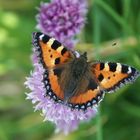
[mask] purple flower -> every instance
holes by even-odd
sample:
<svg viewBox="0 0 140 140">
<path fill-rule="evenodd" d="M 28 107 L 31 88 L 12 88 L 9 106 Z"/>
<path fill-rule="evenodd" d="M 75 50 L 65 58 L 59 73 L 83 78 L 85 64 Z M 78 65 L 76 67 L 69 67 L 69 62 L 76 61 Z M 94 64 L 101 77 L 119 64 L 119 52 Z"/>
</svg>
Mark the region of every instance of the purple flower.
<svg viewBox="0 0 140 140">
<path fill-rule="evenodd" d="M 47 120 L 52 122 L 56 124 L 56 132 L 62 131 L 63 132 L 66 134 L 78 128 L 78 124 L 82 121 L 87 121 L 94 117 L 97 111 L 97 106 L 95 106 L 92 108 L 88 108 L 86 112 L 85 112 L 81 110 L 71 110 L 71 108 L 59 103 L 55 103 L 53 100 L 48 97 L 44 96 L 46 92 L 46 90 L 42 81 L 43 77 L 43 74 L 44 70 L 41 64 L 38 63 L 38 58 L 37 58 L 35 53 L 34 52 L 33 59 L 34 67 L 34 71 L 32 72 L 30 77 L 29 77 L 25 83 L 26 87 L 30 89 L 32 91 L 29 93 L 27 93 L 27 99 L 30 99 L 34 105 L 35 111 L 37 110 L 41 110 L 43 115 L 45 119 L 44 118 L 45 122 Z"/>
<path fill-rule="evenodd" d="M 39 10 L 39 14 L 37 15 L 37 19 L 38 23 L 37 28 L 41 30 L 42 32 L 54 37 L 61 42 L 66 46 L 70 47 L 68 48 L 73 48 L 77 41 L 75 38 L 75 35 L 80 33 L 80 31 L 83 27 L 85 23 L 86 19 L 87 7 L 87 1 L 85 0 L 52 0 L 51 3 L 41 3 L 40 9 Z"/>
<path fill-rule="evenodd" d="M 39 14 L 37 15 L 37 19 L 38 23 L 37 28 L 41 30 L 41 32 L 48 34 L 54 37 L 61 42 L 66 46 L 72 49 L 77 41 L 75 38 L 76 35 L 79 34 L 80 30 L 83 28 L 86 18 L 85 16 L 87 12 L 87 5 L 86 0 L 53 0 L 49 3 L 41 3 L 41 6 L 39 10 Z M 91 107 L 93 108 L 88 108 L 85 112 L 81 110 L 73 110 L 72 111 L 70 107 L 63 105 L 65 104 L 56 103 L 51 99 L 47 96 L 48 97 L 45 96 L 46 92 L 46 90 L 42 81 L 43 80 L 43 76 L 44 70 L 41 64 L 39 63 L 38 62 L 38 58 L 36 54 L 35 50 L 33 50 L 33 56 L 32 58 L 34 66 L 34 71 L 32 72 L 30 77 L 28 77 L 26 82 L 25 83 L 26 87 L 30 89 L 32 91 L 29 93 L 27 93 L 27 99 L 30 99 L 34 105 L 35 111 L 37 110 L 41 110 L 45 121 L 50 121 L 56 124 L 56 132 L 62 131 L 66 134 L 78 128 L 78 124 L 82 121 L 87 121 L 94 117 L 97 112 L 97 106 Z M 76 53 L 78 58 L 79 53 Z"/>
</svg>

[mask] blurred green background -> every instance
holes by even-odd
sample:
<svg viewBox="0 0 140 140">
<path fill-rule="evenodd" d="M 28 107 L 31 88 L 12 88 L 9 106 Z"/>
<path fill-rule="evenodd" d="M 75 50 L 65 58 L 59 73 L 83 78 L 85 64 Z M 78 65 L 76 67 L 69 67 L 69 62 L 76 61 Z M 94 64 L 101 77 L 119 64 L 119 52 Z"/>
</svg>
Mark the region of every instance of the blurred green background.
<svg viewBox="0 0 140 140">
<path fill-rule="evenodd" d="M 31 70 L 33 70 L 30 57 L 32 48 L 31 43 L 31 35 L 35 28 L 36 24 L 35 16 L 37 13 L 36 7 L 39 6 L 40 1 L 30 0 L 0 0 L 0 140 L 61 140 L 59 139 L 68 140 L 134 140 L 140 140 L 140 78 L 132 85 L 126 86 L 113 94 L 107 94 L 104 100 L 101 104 L 99 114 L 88 123 L 82 123 L 77 131 L 65 136 L 62 133 L 54 134 L 54 125 L 49 122 L 43 122 L 43 118 L 40 116 L 40 112 L 33 112 L 33 106 L 29 100 L 25 100 L 26 96 L 25 93 L 29 90 L 24 88 L 25 77 L 29 76 Z M 135 67 L 140 70 L 140 7 L 139 9 L 140 1 L 138 0 L 89 0 L 89 10 L 87 19 L 87 23 L 82 33 L 78 36 L 81 42 L 81 43 L 77 45 L 77 49 L 89 51 L 89 57 L 93 59 L 125 63 Z"/>
</svg>

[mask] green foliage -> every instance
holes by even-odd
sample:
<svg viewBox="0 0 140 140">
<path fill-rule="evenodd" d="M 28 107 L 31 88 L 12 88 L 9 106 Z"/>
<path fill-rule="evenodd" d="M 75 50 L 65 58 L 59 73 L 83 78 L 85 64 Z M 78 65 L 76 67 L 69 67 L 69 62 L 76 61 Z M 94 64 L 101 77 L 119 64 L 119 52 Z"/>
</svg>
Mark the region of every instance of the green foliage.
<svg viewBox="0 0 140 140">
<path fill-rule="evenodd" d="M 106 95 L 104 100 L 100 106 L 100 113 L 89 122 L 80 124 L 79 130 L 67 136 L 63 136 L 63 134 L 58 135 L 54 134 L 54 126 L 48 122 L 43 122 L 43 118 L 39 114 L 39 112 L 34 113 L 33 110 L 32 105 L 29 101 L 25 100 L 26 97 L 24 93 L 28 91 L 24 86 L 25 77 L 29 75 L 30 70 L 32 70 L 32 66 L 30 58 L 32 48 L 31 43 L 31 34 L 35 29 L 36 23 L 35 16 L 38 11 L 34 8 L 39 6 L 39 1 L 33 1 L 20 0 L 17 7 L 16 5 L 18 1 L 11 0 L 8 5 L 8 1 L 1 1 L 0 19 L 0 140 L 14 140 L 18 139 L 22 140 L 36 140 L 60 139 L 87 140 L 85 139 L 93 140 L 91 139 L 106 140 L 140 140 L 139 130 L 140 131 L 140 79 L 137 80 L 133 85 L 129 85 L 121 89 L 116 93 Z M 90 0 L 88 17 L 86 26 L 83 33 L 80 37 L 88 44 L 94 43 L 95 48 L 94 55 L 96 59 L 119 62 L 128 64 L 134 66 L 138 69 L 140 69 L 140 17 L 139 0 L 121 0 L 117 1 L 107 0 Z M 116 45 L 111 47 L 115 50 L 115 54 L 110 50 L 106 52 L 106 46 L 102 45 L 103 43 L 114 39 L 118 39 L 122 41 Z M 104 55 L 100 54 L 100 51 L 110 54 L 108 55 Z M 91 49 L 87 47 L 87 52 Z"/>
</svg>

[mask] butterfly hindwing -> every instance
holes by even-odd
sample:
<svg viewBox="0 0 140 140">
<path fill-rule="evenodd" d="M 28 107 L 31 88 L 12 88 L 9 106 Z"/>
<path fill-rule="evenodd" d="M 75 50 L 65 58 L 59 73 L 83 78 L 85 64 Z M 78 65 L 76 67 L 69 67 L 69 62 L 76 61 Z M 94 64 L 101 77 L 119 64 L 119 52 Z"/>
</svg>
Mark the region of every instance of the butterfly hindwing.
<svg viewBox="0 0 140 140">
<path fill-rule="evenodd" d="M 93 107 L 92 106 L 97 104 L 103 99 L 104 93 L 102 91 L 101 92 L 99 88 L 92 90 L 90 89 L 83 93 L 78 94 L 80 95 L 74 96 L 70 99 L 70 104 L 72 108 L 75 108 L 85 110 L 89 107 Z"/>
<path fill-rule="evenodd" d="M 75 93 L 69 101 L 70 104 L 72 108 L 80 109 L 85 110 L 89 107 L 93 107 L 92 106 L 97 104 L 102 100 L 104 96 L 104 92 L 100 90 L 99 86 L 98 85 L 98 84 L 91 73 L 85 72 L 88 74 L 85 74 L 79 83 L 78 88 L 79 89 L 76 95 Z M 83 90 L 84 89 L 86 90 Z"/>
<path fill-rule="evenodd" d="M 135 68 L 122 64 L 118 63 L 111 63 L 113 62 L 104 63 L 100 62 L 102 63 L 96 63 L 92 65 L 92 70 L 98 82 L 101 89 L 106 91 L 108 92 L 112 92 L 119 88 L 120 87 L 128 83 L 132 83 L 140 74 Z"/>
</svg>

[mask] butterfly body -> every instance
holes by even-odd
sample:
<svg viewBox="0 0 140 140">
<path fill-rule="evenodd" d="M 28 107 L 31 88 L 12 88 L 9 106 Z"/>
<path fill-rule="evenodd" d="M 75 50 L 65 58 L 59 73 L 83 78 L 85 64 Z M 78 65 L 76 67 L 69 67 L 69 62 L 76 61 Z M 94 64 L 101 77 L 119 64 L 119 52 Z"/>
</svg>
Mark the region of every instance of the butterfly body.
<svg viewBox="0 0 140 140">
<path fill-rule="evenodd" d="M 99 103 L 103 98 L 105 92 L 111 92 L 128 83 L 132 83 L 140 74 L 135 68 L 123 64 L 117 63 L 107 62 L 105 63 L 101 62 L 97 62 L 93 63 L 88 61 L 86 53 L 83 54 L 78 57 L 75 54 L 75 53 L 65 47 L 58 41 L 42 33 L 37 32 L 33 34 L 33 44 L 39 60 L 45 70 L 43 77 L 43 81 L 46 91 L 46 95 L 53 99 L 54 101 L 59 103 L 63 103 L 74 109 L 79 109 L 86 110 L 87 108 Z"/>
<path fill-rule="evenodd" d="M 75 57 L 70 63 L 66 63 L 66 68 L 65 66 L 58 81 L 62 90 L 64 91 L 64 101 L 68 101 L 72 96 L 77 95 L 80 93 L 84 93 L 87 89 L 89 84 L 89 80 L 91 75 L 90 75 L 91 73 L 89 69 L 90 69 L 90 67 L 87 61 L 87 58 L 85 54 L 82 55 L 78 58 Z"/>
</svg>

